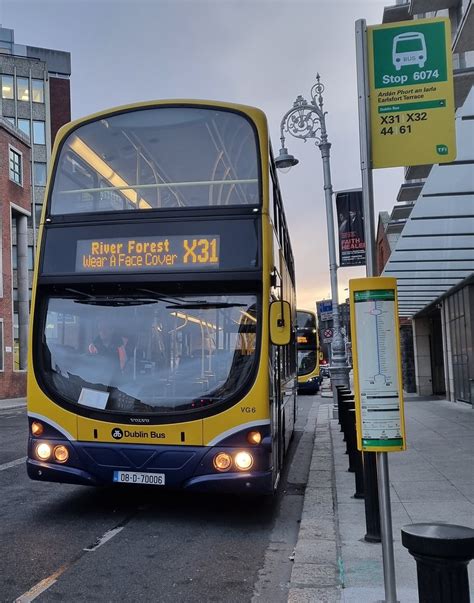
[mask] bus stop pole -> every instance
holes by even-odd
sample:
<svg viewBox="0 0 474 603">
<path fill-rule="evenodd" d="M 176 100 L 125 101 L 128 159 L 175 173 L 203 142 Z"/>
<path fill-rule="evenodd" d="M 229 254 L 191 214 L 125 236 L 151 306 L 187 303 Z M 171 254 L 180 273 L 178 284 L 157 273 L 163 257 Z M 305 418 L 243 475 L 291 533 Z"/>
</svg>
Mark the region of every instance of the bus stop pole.
<svg viewBox="0 0 474 603">
<path fill-rule="evenodd" d="M 375 225 L 372 172 L 370 160 L 370 126 L 367 38 L 367 29 L 365 19 L 356 21 L 355 31 L 356 35 L 356 52 L 359 122 L 360 154 L 366 251 L 366 273 L 368 277 L 375 276 L 376 271 L 375 244 Z M 374 487 L 370 488 L 371 492 L 378 492 L 380 507 L 380 520 L 383 560 L 385 596 L 385 603 L 397 603 L 395 571 L 389 481 L 388 457 L 386 452 L 364 453 L 364 457 L 374 459 L 376 454 L 378 489 Z"/>
</svg>

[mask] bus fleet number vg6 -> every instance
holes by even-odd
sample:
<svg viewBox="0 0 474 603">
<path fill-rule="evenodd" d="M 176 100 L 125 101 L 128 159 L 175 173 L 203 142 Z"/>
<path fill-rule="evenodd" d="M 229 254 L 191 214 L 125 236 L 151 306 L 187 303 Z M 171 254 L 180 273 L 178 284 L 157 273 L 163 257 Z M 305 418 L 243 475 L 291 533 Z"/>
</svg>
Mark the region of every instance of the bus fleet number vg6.
<svg viewBox="0 0 474 603">
<path fill-rule="evenodd" d="M 241 412 L 244 413 L 248 414 L 252 414 L 256 413 L 256 407 L 250 407 L 246 406 L 248 407 L 241 407 Z"/>
</svg>

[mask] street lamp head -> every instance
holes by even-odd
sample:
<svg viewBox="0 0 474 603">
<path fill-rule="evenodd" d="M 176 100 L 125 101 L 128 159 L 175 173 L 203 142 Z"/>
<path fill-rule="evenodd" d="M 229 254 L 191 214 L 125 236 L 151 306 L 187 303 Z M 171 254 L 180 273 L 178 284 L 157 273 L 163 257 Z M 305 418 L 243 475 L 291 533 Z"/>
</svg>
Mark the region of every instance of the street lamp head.
<svg viewBox="0 0 474 603">
<path fill-rule="evenodd" d="M 292 155 L 288 153 L 288 148 L 282 147 L 279 152 L 279 156 L 275 158 L 275 164 L 278 169 L 287 168 L 293 167 L 299 163 L 299 160 Z"/>
</svg>

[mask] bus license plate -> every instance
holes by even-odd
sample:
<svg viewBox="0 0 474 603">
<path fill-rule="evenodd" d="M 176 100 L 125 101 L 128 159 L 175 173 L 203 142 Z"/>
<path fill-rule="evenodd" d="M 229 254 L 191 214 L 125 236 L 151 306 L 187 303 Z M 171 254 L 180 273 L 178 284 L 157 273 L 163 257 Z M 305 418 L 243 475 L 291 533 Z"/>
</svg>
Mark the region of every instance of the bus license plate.
<svg viewBox="0 0 474 603">
<path fill-rule="evenodd" d="M 131 472 L 118 471 L 114 471 L 113 480 L 115 482 L 126 484 L 153 485 L 161 486 L 165 485 L 165 474 L 157 473 Z"/>
</svg>

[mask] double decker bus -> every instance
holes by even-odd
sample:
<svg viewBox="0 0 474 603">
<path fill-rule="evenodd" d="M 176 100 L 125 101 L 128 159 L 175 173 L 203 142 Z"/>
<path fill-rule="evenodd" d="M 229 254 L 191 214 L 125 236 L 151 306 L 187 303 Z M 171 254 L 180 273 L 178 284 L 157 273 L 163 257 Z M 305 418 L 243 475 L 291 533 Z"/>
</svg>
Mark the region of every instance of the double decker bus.
<svg viewBox="0 0 474 603">
<path fill-rule="evenodd" d="M 28 374 L 29 435 L 27 469 L 33 480 L 95 485 L 114 483 L 147 484 L 185 490 L 272 493 L 276 489 L 296 416 L 296 325 L 294 261 L 264 114 L 256 108 L 219 102 L 186 100 L 149 102 L 111 109 L 63 126 L 55 142 L 39 236 L 39 249 L 33 291 Z"/>
<path fill-rule="evenodd" d="M 317 315 L 313 312 L 309 311 L 297 310 L 297 344 L 298 366 L 298 392 L 303 393 L 316 394 L 319 390 L 321 380 L 320 375 L 319 353 L 320 351 L 318 330 L 317 327 Z"/>
</svg>

